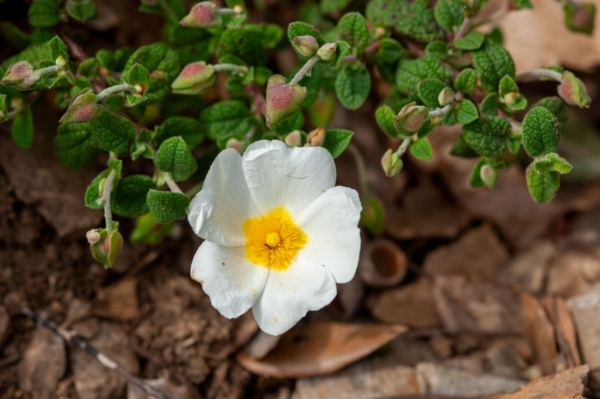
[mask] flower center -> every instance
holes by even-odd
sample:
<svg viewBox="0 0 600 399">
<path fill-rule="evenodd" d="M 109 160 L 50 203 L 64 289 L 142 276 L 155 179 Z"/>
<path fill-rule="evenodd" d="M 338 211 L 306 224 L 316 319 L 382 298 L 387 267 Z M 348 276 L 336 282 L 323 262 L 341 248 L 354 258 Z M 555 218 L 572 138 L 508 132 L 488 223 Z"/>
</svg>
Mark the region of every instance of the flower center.
<svg viewBox="0 0 600 399">
<path fill-rule="evenodd" d="M 247 260 L 255 264 L 272 268 L 282 271 L 288 268 L 298 252 L 307 243 L 307 237 L 303 231 L 295 224 L 288 211 L 283 206 L 272 210 L 266 214 L 256 218 L 248 219 L 243 223 L 243 228 L 246 239 L 245 254 Z"/>
</svg>

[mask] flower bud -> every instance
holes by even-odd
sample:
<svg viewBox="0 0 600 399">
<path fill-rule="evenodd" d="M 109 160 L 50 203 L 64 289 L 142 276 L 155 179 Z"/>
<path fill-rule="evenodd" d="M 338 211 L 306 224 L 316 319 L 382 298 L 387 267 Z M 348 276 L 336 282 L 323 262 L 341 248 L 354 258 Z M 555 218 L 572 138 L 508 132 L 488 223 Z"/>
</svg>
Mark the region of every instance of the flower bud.
<svg viewBox="0 0 600 399">
<path fill-rule="evenodd" d="M 287 135 L 284 140 L 285 144 L 289 147 L 300 147 L 302 142 L 302 135 L 300 131 L 299 130 L 295 130 Z"/>
<path fill-rule="evenodd" d="M 493 168 L 488 165 L 483 165 L 480 170 L 480 177 L 484 184 L 490 188 L 494 187 L 499 177 L 498 172 Z"/>
<path fill-rule="evenodd" d="M 452 103 L 455 99 L 455 93 L 451 88 L 447 87 L 446 87 L 439 93 L 438 97 L 438 101 L 441 106 L 444 106 Z"/>
<path fill-rule="evenodd" d="M 180 74 L 173 82 L 171 86 L 173 93 L 178 94 L 198 95 L 204 91 L 214 83 L 216 79 L 213 65 L 202 62 L 196 62 L 186 65 Z"/>
<path fill-rule="evenodd" d="M 319 50 L 319 46 L 316 39 L 312 36 L 309 35 L 305 36 L 297 36 L 292 39 L 292 44 L 295 50 L 301 55 L 305 57 L 311 57 Z"/>
<path fill-rule="evenodd" d="M 307 139 L 307 146 L 315 147 L 319 147 L 323 145 L 325 141 L 326 133 L 324 128 L 323 127 L 319 127 L 308 134 Z"/>
<path fill-rule="evenodd" d="M 21 91 L 26 91 L 35 88 L 36 83 L 40 80 L 41 76 L 35 71 L 30 63 L 26 61 L 20 61 L 10 65 L 0 83 L 5 86 L 12 87 Z"/>
<path fill-rule="evenodd" d="M 399 133 L 404 136 L 411 136 L 419 131 L 429 116 L 429 111 L 427 107 L 421 106 L 417 106 L 415 101 L 406 105 L 400 110 L 400 112 L 393 120 L 394 126 Z"/>
<path fill-rule="evenodd" d="M 71 103 L 65 114 L 61 118 L 59 122 L 63 124 L 88 122 L 98 118 L 105 109 L 97 103 L 95 95 L 90 88 L 84 88 L 79 94 Z"/>
<path fill-rule="evenodd" d="M 392 151 L 392 149 L 388 149 L 383 156 L 381 160 L 381 164 L 385 174 L 388 177 L 393 177 L 399 174 L 403 167 L 403 163 L 401 159 L 398 154 Z"/>
<path fill-rule="evenodd" d="M 332 61 L 335 59 L 337 46 L 336 43 L 326 43 L 318 49 L 317 54 L 323 61 Z"/>
<path fill-rule="evenodd" d="M 520 94 L 515 92 L 509 92 L 511 93 L 506 93 L 503 97 L 507 105 L 512 106 L 510 105 L 514 105 L 519 101 L 520 97 Z"/>
<path fill-rule="evenodd" d="M 586 88 L 582 81 L 575 76 L 571 71 L 563 71 L 562 78 L 563 82 L 559 85 L 557 89 L 560 96 L 568 105 L 575 105 L 584 108 L 588 108 L 592 98 L 588 96 Z"/>
<path fill-rule="evenodd" d="M 59 66 L 64 67 L 67 63 L 63 56 L 61 55 L 56 59 L 55 64 Z"/>
<path fill-rule="evenodd" d="M 240 141 L 235 138 L 230 138 L 226 143 L 226 147 L 227 149 L 232 148 L 239 152 L 241 155 L 243 152 L 243 145 Z"/>
<path fill-rule="evenodd" d="M 123 239 L 118 230 L 118 223 L 114 222 L 114 228 L 110 232 L 104 229 L 91 230 L 86 234 L 90 243 L 90 247 L 93 257 L 100 262 L 104 264 L 105 268 L 109 268 L 113 266 L 120 251 L 123 245 Z"/>
<path fill-rule="evenodd" d="M 204 1 L 193 6 L 190 12 L 180 23 L 182 25 L 193 28 L 218 28 L 222 23 L 222 18 L 215 13 L 215 5 L 209 1 Z"/>
<path fill-rule="evenodd" d="M 273 75 L 268 79 L 266 94 L 266 123 L 269 128 L 285 119 L 298 110 L 306 94 L 306 88 L 296 84 L 292 85 L 286 83 L 286 79 L 281 75 Z"/>
<path fill-rule="evenodd" d="M 572 5 L 568 3 L 564 5 L 565 17 L 565 22 L 568 29 L 575 32 L 579 32 L 591 35 L 594 29 L 595 7 L 592 3 Z"/>
<path fill-rule="evenodd" d="M 243 12 L 243 8 L 239 5 L 237 5 L 233 7 L 233 10 L 238 14 L 242 14 Z"/>
</svg>

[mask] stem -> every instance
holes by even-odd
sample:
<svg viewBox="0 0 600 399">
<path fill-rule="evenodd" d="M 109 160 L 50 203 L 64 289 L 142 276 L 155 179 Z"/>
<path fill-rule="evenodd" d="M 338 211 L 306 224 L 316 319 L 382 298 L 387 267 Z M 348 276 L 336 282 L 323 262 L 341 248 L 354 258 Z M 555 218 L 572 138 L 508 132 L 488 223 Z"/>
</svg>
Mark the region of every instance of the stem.
<svg viewBox="0 0 600 399">
<path fill-rule="evenodd" d="M 220 8 L 215 10 L 215 15 L 238 15 L 241 14 L 236 11 L 236 10 L 228 8 Z"/>
<path fill-rule="evenodd" d="M 438 108 L 433 110 L 429 112 L 429 116 L 430 118 L 435 117 L 441 117 L 447 114 L 452 108 L 453 104 L 448 104 L 442 108 Z"/>
<path fill-rule="evenodd" d="M 185 195 L 181 189 L 180 189 L 176 183 L 168 174 L 169 173 L 161 173 L 170 190 L 177 193 Z"/>
<path fill-rule="evenodd" d="M 367 58 L 374 53 L 379 49 L 379 40 L 376 40 L 366 47 L 364 53 L 364 57 Z M 351 55 L 343 57 L 342 62 L 346 63 L 358 60 L 358 56 L 356 55 Z"/>
<path fill-rule="evenodd" d="M 464 20 L 461 26 L 456 34 L 454 38 L 454 41 L 458 40 L 464 37 L 470 29 L 472 21 L 472 17 L 469 17 L 465 15 Z"/>
<path fill-rule="evenodd" d="M 215 72 L 220 71 L 230 71 L 234 73 L 246 74 L 248 72 L 248 68 L 246 67 L 242 67 L 237 65 L 224 63 L 225 64 L 217 64 L 213 65 L 214 69 Z"/>
<path fill-rule="evenodd" d="M 7 113 L 5 121 L 8 121 L 12 119 L 20 112 L 21 112 L 21 109 L 12 109 L 14 110 L 10 111 Z"/>
<path fill-rule="evenodd" d="M 179 24 L 179 19 L 175 12 L 165 0 L 161 0 L 160 3 L 161 7 L 162 7 L 166 14 L 167 19 L 169 19 L 172 24 L 177 25 Z"/>
<path fill-rule="evenodd" d="M 361 188 L 362 196 L 369 197 L 370 195 L 367 182 L 366 171 L 364 160 L 359 150 L 353 143 L 348 145 L 347 149 L 352 156 L 354 160 L 357 170 L 359 183 Z"/>
<path fill-rule="evenodd" d="M 520 74 L 515 77 L 515 81 L 519 81 L 527 79 L 536 78 L 547 77 L 552 79 L 562 84 L 562 74 L 558 72 L 551 70 L 547 69 L 543 69 L 539 68 L 541 69 L 536 69 Z"/>
<path fill-rule="evenodd" d="M 309 75 L 310 77 L 310 72 L 312 68 L 320 59 L 319 55 L 315 55 L 309 59 L 305 64 L 297 73 L 294 77 L 289 83 L 290 85 L 297 84 L 305 75 Z"/>
<path fill-rule="evenodd" d="M 96 96 L 97 102 L 117 92 L 124 91 L 128 91 L 132 94 L 139 94 L 139 93 L 135 87 L 127 83 L 123 83 L 123 84 L 112 86 L 107 88 L 98 94 Z"/>
<path fill-rule="evenodd" d="M 66 78 L 69 84 L 74 85 L 76 84 L 76 78 L 74 74 L 70 71 L 67 72 Z"/>
<path fill-rule="evenodd" d="M 198 192 L 200 192 L 203 186 L 203 182 L 195 184 L 192 188 L 185 192 L 185 195 L 191 198 L 195 196 Z"/>
<path fill-rule="evenodd" d="M 106 230 L 109 232 L 113 230 L 113 223 L 111 209 L 110 200 L 112 184 L 113 181 L 116 176 L 116 171 L 112 170 L 107 178 L 106 177 L 103 193 L 101 200 L 104 207 Z"/>
<path fill-rule="evenodd" d="M 52 66 L 50 66 L 45 68 L 39 69 L 34 72 L 37 72 L 40 76 L 44 76 L 53 73 L 61 71 L 66 71 L 66 69 L 64 67 L 56 65 Z"/>
<path fill-rule="evenodd" d="M 405 138 L 402 142 L 397 151 L 396 150 L 396 154 L 400 157 L 406 152 L 412 140 L 411 138 Z"/>
</svg>

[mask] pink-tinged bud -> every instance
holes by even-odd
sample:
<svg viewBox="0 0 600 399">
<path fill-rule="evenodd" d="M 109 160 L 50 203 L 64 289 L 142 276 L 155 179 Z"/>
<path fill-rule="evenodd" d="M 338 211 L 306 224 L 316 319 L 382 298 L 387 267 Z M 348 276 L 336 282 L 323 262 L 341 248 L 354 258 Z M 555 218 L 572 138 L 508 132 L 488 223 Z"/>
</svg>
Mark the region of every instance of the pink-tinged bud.
<svg viewBox="0 0 600 399">
<path fill-rule="evenodd" d="M 318 51 L 319 47 L 317 40 L 312 36 L 309 35 L 305 36 L 297 36 L 292 39 L 292 44 L 295 50 L 301 55 L 305 57 L 311 57 Z"/>
<path fill-rule="evenodd" d="M 306 95 L 306 88 L 300 86 L 296 84 L 291 85 L 286 83 L 286 79 L 281 75 L 272 75 L 269 79 L 267 84 L 266 99 L 266 123 L 269 128 L 284 120 L 300 108 L 301 103 Z"/>
<path fill-rule="evenodd" d="M 319 147 L 323 145 L 325 141 L 326 135 L 325 129 L 323 127 L 319 127 L 308 134 L 307 139 L 307 146 L 315 147 Z"/>
<path fill-rule="evenodd" d="M 105 109 L 96 101 L 96 96 L 90 88 L 85 88 L 80 93 L 71 103 L 65 114 L 61 118 L 59 122 L 63 124 L 88 122 L 98 118 Z"/>
<path fill-rule="evenodd" d="M 121 251 L 123 244 L 123 239 L 118 230 L 118 223 L 114 222 L 115 226 L 110 232 L 104 229 L 91 230 L 86 234 L 90 243 L 90 247 L 93 257 L 100 262 L 104 264 L 105 268 L 109 268 L 113 266 L 120 251 Z"/>
<path fill-rule="evenodd" d="M 226 143 L 226 147 L 227 149 L 231 148 L 235 149 L 238 153 L 242 154 L 243 152 L 243 145 L 240 141 L 235 138 L 230 138 Z"/>
<path fill-rule="evenodd" d="M 564 5 L 565 17 L 565 22 L 568 29 L 572 31 L 592 35 L 594 28 L 595 11 L 596 13 L 595 5 L 590 3 L 573 5 L 568 3 Z"/>
<path fill-rule="evenodd" d="M 287 135 L 284 140 L 285 144 L 289 147 L 300 147 L 302 143 L 302 135 L 300 131 L 299 130 L 295 130 Z"/>
<path fill-rule="evenodd" d="M 197 4 L 192 8 L 190 12 L 180 23 L 182 25 L 193 28 L 202 28 L 206 29 L 211 28 L 218 28 L 222 23 L 222 18 L 214 12 L 216 7 L 211 1 L 205 1 Z"/>
<path fill-rule="evenodd" d="M 515 105 L 520 99 L 520 94 L 515 92 L 512 92 L 505 94 L 503 97 L 507 105 L 512 106 L 510 105 Z"/>
<path fill-rule="evenodd" d="M 591 101 L 591 99 L 587 93 L 584 83 L 579 79 L 570 71 L 564 71 L 562 75 L 563 83 L 559 85 L 557 89 L 560 96 L 567 104 L 578 106 L 581 108 L 588 108 Z"/>
<path fill-rule="evenodd" d="M 499 177 L 498 172 L 493 168 L 488 165 L 483 165 L 480 170 L 480 177 L 484 184 L 490 188 L 494 188 L 495 185 Z"/>
<path fill-rule="evenodd" d="M 447 87 L 446 87 L 439 93 L 438 97 L 438 101 L 441 106 L 444 106 L 450 104 L 455 101 L 455 93 L 451 88 Z"/>
<path fill-rule="evenodd" d="M 429 111 L 427 107 L 421 106 L 417 106 L 415 101 L 404 106 L 396 117 L 394 117 L 393 122 L 396 129 L 400 134 L 406 137 L 411 136 L 419 131 L 429 116 Z"/>
<path fill-rule="evenodd" d="M 23 91 L 34 89 L 37 82 L 40 80 L 41 76 L 35 71 L 30 63 L 26 61 L 20 61 L 10 65 L 0 82 L 4 86 L 12 87 L 18 90 Z"/>
<path fill-rule="evenodd" d="M 336 43 L 326 43 L 318 49 L 317 54 L 323 61 L 332 61 L 335 59 L 336 55 L 336 51 L 337 47 Z"/>
<path fill-rule="evenodd" d="M 214 72 L 214 68 L 212 64 L 207 64 L 203 62 L 197 62 L 186 65 L 180 74 L 173 82 L 171 86 L 173 93 L 177 94 L 198 95 L 214 84 L 216 78 Z"/>
<path fill-rule="evenodd" d="M 385 174 L 388 177 L 393 177 L 399 174 L 403 167 L 403 163 L 401 159 L 398 154 L 394 152 L 389 148 L 384 155 L 381 160 L 381 164 Z"/>
</svg>

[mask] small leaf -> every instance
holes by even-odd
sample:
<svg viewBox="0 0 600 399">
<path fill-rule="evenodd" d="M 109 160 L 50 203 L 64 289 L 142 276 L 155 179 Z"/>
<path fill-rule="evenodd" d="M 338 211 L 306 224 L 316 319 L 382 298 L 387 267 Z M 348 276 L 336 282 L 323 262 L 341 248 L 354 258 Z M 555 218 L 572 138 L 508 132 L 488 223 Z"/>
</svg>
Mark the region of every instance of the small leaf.
<svg viewBox="0 0 600 399">
<path fill-rule="evenodd" d="M 393 63 L 399 60 L 402 55 L 404 51 L 403 47 L 397 40 L 390 38 L 384 38 L 380 39 L 379 46 L 376 55 L 381 62 L 386 63 Z"/>
<path fill-rule="evenodd" d="M 494 157 L 500 155 L 507 146 L 507 142 L 511 132 L 511 126 L 509 122 L 501 118 L 497 117 L 484 116 L 479 118 L 467 125 L 463 125 L 463 137 L 469 146 L 479 154 L 488 157 Z"/>
<path fill-rule="evenodd" d="M 8 113 L 6 105 L 6 97 L 8 97 L 4 94 L 0 94 L 0 123 L 2 123 L 7 119 Z"/>
<path fill-rule="evenodd" d="M 415 60 L 400 60 L 396 74 L 396 83 L 400 92 L 405 93 L 416 90 L 418 83 L 425 79 L 431 78 L 446 82 L 446 79 L 452 79 L 452 72 L 448 69 L 442 66 L 439 61 L 429 56 L 425 56 Z"/>
<path fill-rule="evenodd" d="M 360 13 L 352 12 L 344 15 L 338 22 L 337 26 L 339 39 L 346 42 L 351 46 L 357 48 L 361 53 L 368 44 L 369 34 L 368 28 L 364 17 Z"/>
<path fill-rule="evenodd" d="M 339 129 L 335 129 L 326 131 L 325 140 L 322 147 L 328 150 L 331 154 L 333 158 L 335 158 L 342 154 L 350 142 L 353 135 L 353 132 L 347 130 Z"/>
<path fill-rule="evenodd" d="M 147 202 L 147 196 L 149 189 L 156 189 L 156 183 L 150 177 L 143 175 L 134 175 L 125 178 L 120 181 L 114 193 L 111 197 L 111 205 L 113 213 L 126 217 L 138 217 L 149 212 L 149 208 Z"/>
<path fill-rule="evenodd" d="M 534 200 L 539 203 L 547 203 L 553 198 L 560 185 L 560 177 L 559 172 L 548 169 L 548 164 L 544 161 L 535 161 L 528 166 L 526 174 L 527 182 L 530 194 Z"/>
<path fill-rule="evenodd" d="M 190 203 L 190 199 L 183 194 L 172 192 L 159 191 L 152 189 L 147 193 L 147 203 L 149 208 L 157 222 L 162 223 L 168 223 L 174 220 L 186 218 L 186 212 Z"/>
<path fill-rule="evenodd" d="M 479 188 L 484 186 L 485 184 L 483 180 L 481 178 L 481 170 L 483 166 L 487 164 L 485 158 L 481 158 L 474 167 L 471 173 L 470 185 L 475 188 Z"/>
<path fill-rule="evenodd" d="M 174 224 L 171 222 L 163 225 L 158 223 L 151 212 L 150 212 L 137 219 L 135 227 L 130 236 L 130 242 L 142 242 L 152 244 L 159 242 L 171 232 Z"/>
<path fill-rule="evenodd" d="M 366 99 L 370 91 L 371 85 L 370 74 L 364 65 L 358 61 L 354 61 L 345 65 L 341 72 L 338 75 L 335 81 L 335 89 L 339 100 L 344 107 L 352 110 L 356 109 L 362 105 Z"/>
<path fill-rule="evenodd" d="M 110 169 L 106 169 L 94 178 L 88 186 L 86 190 L 85 197 L 85 202 L 87 207 L 94 209 L 98 209 L 103 208 L 103 204 L 98 203 L 102 196 L 100 188 L 100 185 L 103 180 L 107 178 L 111 171 Z"/>
<path fill-rule="evenodd" d="M 36 0 L 29 8 L 28 13 L 30 26 L 39 27 L 47 27 L 57 25 L 60 21 L 60 8 L 58 2 L 55 0 Z"/>
<path fill-rule="evenodd" d="M 481 104 L 481 111 L 482 115 L 493 116 L 498 116 L 498 106 L 499 96 L 496 94 L 490 94 L 485 97 Z"/>
<path fill-rule="evenodd" d="M 432 58 L 437 59 L 442 59 L 446 58 L 448 48 L 446 43 L 442 41 L 435 41 L 428 44 L 425 49 L 426 54 Z"/>
<path fill-rule="evenodd" d="M 487 39 L 481 48 L 472 53 L 474 67 L 478 74 L 481 82 L 485 89 L 492 93 L 497 91 L 501 79 L 507 75 L 513 79 L 515 76 L 515 65 L 508 51 L 493 41 Z"/>
<path fill-rule="evenodd" d="M 461 124 L 468 124 L 472 122 L 477 119 L 479 115 L 477 109 L 475 105 L 471 100 L 464 99 L 459 102 L 457 107 L 454 110 L 454 116 L 457 122 Z"/>
<path fill-rule="evenodd" d="M 380 127 L 388 136 L 393 137 L 398 137 L 398 132 L 394 126 L 393 120 L 396 115 L 390 107 L 386 105 L 381 105 L 376 111 L 375 115 L 377 122 Z"/>
<path fill-rule="evenodd" d="M 110 158 L 107 163 L 108 167 L 116 172 L 116 175 L 117 179 L 121 179 L 122 175 L 122 162 L 120 159 Z"/>
<path fill-rule="evenodd" d="M 411 154 L 417 158 L 421 160 L 429 160 L 432 156 L 432 148 L 427 138 L 423 136 L 423 138 L 417 140 L 412 143 L 410 149 Z"/>
<path fill-rule="evenodd" d="M 482 46 L 485 39 L 485 35 L 480 32 L 471 32 L 461 39 L 455 40 L 454 44 L 458 49 L 469 50 L 477 50 Z"/>
<path fill-rule="evenodd" d="M 540 106 L 547 108 L 553 115 L 557 117 L 559 122 L 561 131 L 565 131 L 568 118 L 568 114 L 566 108 L 563 103 L 559 97 L 548 97 L 541 100 L 534 104 L 532 108 Z"/>
<path fill-rule="evenodd" d="M 199 119 L 207 136 L 215 141 L 219 136 L 226 134 L 243 135 L 250 129 L 247 119 L 250 115 L 250 111 L 244 102 L 237 100 L 219 102 L 203 110 Z"/>
<path fill-rule="evenodd" d="M 84 22 L 89 19 L 94 19 L 97 15 L 97 11 L 93 0 L 67 0 L 65 4 L 65 8 L 68 14 L 73 18 L 81 22 Z"/>
<path fill-rule="evenodd" d="M 193 149 L 203 141 L 202 126 L 200 122 L 194 119 L 186 117 L 175 116 L 166 119 L 161 125 L 156 128 L 153 134 L 152 141 L 157 148 L 166 140 L 173 137 L 181 137 L 192 151 Z"/>
<path fill-rule="evenodd" d="M 451 32 L 455 32 L 462 25 L 464 18 L 464 12 L 461 6 L 452 2 L 449 0 L 439 0 L 436 5 L 434 11 L 435 19 L 439 25 Z"/>
<path fill-rule="evenodd" d="M 448 86 L 443 82 L 436 79 L 425 79 L 418 84 L 417 88 L 419 96 L 426 106 L 433 109 L 442 107 L 441 106 L 438 100 L 439 94 Z"/>
<path fill-rule="evenodd" d="M 454 86 L 457 91 L 467 94 L 471 94 L 475 88 L 477 83 L 477 76 L 474 70 L 470 68 L 465 68 L 461 72 L 456 78 L 454 82 Z"/>
<path fill-rule="evenodd" d="M 141 87 L 141 95 L 144 95 L 148 89 L 150 84 L 150 78 L 149 74 L 147 70 L 143 65 L 139 64 L 134 64 L 129 70 L 127 74 L 127 83 L 135 87 Z M 134 96 L 130 94 L 126 94 L 128 99 L 133 105 L 133 102 L 130 98 L 134 98 Z"/>
<path fill-rule="evenodd" d="M 50 40 L 48 44 L 50 48 L 52 60 L 55 63 L 61 55 L 65 61 L 68 61 L 68 57 L 67 48 L 66 44 L 57 36 Z"/>
<path fill-rule="evenodd" d="M 444 35 L 435 22 L 434 16 L 434 12 L 428 0 L 369 0 L 367 5 L 366 12 L 366 17 L 372 24 L 376 26 L 380 24 L 385 26 L 392 27 L 399 32 L 415 39 L 420 42 L 428 42 L 443 39 Z"/>
<path fill-rule="evenodd" d="M 339 66 L 348 50 L 351 47 L 347 42 L 343 41 L 337 41 L 336 44 L 336 51 L 335 58 L 332 64 L 331 64 L 333 68 L 335 68 Z"/>
<path fill-rule="evenodd" d="M 535 157 L 542 155 L 544 152 L 549 153 L 556 152 L 560 139 L 560 124 L 557 117 L 552 114 L 546 107 L 536 107 L 529 111 L 524 120 L 522 125 L 523 135 L 523 144 L 525 149 L 530 156 Z"/>
<path fill-rule="evenodd" d="M 317 41 L 320 47 L 321 46 L 326 43 L 319 31 L 319 30 L 312 26 L 306 23 L 302 22 L 294 22 L 289 25 L 288 30 L 288 37 L 291 44 L 293 38 L 297 36 L 304 36 L 309 35 L 314 37 Z"/>
<path fill-rule="evenodd" d="M 100 62 L 95 58 L 89 58 L 80 63 L 77 69 L 77 72 L 82 75 L 89 79 L 95 79 L 98 75 L 100 67 Z"/>
<path fill-rule="evenodd" d="M 55 149 L 56 156 L 63 165 L 70 169 L 78 169 L 93 163 L 102 151 L 98 146 L 94 140 L 88 123 L 76 123 L 78 124 L 61 125 L 58 129 L 58 134 L 56 138 Z"/>
<path fill-rule="evenodd" d="M 125 118 L 111 112 L 105 111 L 95 120 L 89 122 L 89 126 L 92 133 L 92 137 L 97 146 L 104 150 L 116 152 L 118 154 L 126 154 L 129 149 L 131 141 L 135 138 L 135 129 L 132 123 Z"/>
<path fill-rule="evenodd" d="M 479 155 L 467 144 L 462 135 L 461 135 L 457 141 L 453 145 L 450 151 L 451 155 L 469 159 L 479 157 Z"/>
<path fill-rule="evenodd" d="M 164 141 L 156 152 L 155 163 L 159 170 L 172 173 L 174 180 L 186 180 L 196 171 L 197 165 L 194 158 L 191 153 L 189 148 L 185 142 L 181 137 L 173 137 Z"/>
<path fill-rule="evenodd" d="M 23 112 L 16 114 L 13 120 L 11 128 L 11 132 L 12 138 L 17 145 L 22 148 L 29 148 L 32 146 L 34 133 L 33 126 L 32 114 L 30 109 L 26 108 Z"/>
</svg>

